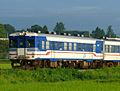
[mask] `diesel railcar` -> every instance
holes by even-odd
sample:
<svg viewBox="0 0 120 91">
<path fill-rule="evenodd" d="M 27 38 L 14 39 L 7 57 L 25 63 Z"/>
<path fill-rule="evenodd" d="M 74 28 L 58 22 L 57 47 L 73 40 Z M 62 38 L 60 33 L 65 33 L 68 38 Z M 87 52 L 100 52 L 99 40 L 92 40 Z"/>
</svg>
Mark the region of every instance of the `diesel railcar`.
<svg viewBox="0 0 120 91">
<path fill-rule="evenodd" d="M 81 37 L 60 35 L 50 34 L 44 34 L 28 32 L 19 33 L 21 32 L 17 33 L 10 34 L 9 39 L 9 59 L 11 60 L 11 64 L 13 68 L 18 67 L 20 67 L 24 69 L 30 68 L 45 67 L 53 67 L 51 68 L 62 67 L 81 68 L 95 68 L 107 66 L 115 66 L 119 65 L 120 59 L 120 40 L 118 39 L 104 39 L 106 40 L 101 39 L 97 39 Z"/>
</svg>

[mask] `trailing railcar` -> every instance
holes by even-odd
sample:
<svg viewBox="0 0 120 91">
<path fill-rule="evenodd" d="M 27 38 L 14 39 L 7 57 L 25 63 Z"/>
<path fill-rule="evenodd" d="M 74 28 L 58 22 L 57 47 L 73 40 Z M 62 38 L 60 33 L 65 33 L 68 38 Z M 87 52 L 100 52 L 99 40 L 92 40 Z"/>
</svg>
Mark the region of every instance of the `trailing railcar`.
<svg viewBox="0 0 120 91">
<path fill-rule="evenodd" d="M 92 68 L 101 67 L 105 65 L 114 65 L 114 63 L 118 64 L 120 62 L 118 62 L 120 58 L 118 55 L 119 55 L 119 53 L 114 54 L 118 56 L 117 57 L 117 58 L 113 60 L 113 58 L 108 56 L 109 55 L 107 54 L 112 55 L 115 53 L 111 53 L 113 54 L 107 52 L 107 46 L 113 42 L 118 45 L 119 47 L 120 43 L 119 41 L 114 42 L 114 41 L 103 40 L 99 39 L 88 38 L 71 36 L 58 35 L 46 34 L 32 33 L 28 32 L 24 32 L 22 33 L 14 33 L 9 36 L 9 45 L 10 49 L 9 54 L 9 59 L 10 57 L 12 67 L 19 67 L 27 69 L 27 68 L 46 67 L 63 67 L 82 68 Z"/>
</svg>

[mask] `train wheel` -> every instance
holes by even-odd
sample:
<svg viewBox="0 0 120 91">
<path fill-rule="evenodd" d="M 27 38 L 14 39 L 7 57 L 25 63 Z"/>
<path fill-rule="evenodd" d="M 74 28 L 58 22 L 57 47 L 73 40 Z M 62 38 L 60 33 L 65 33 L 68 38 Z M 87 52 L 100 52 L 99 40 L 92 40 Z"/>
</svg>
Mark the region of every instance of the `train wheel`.
<svg viewBox="0 0 120 91">
<path fill-rule="evenodd" d="M 62 61 L 58 61 L 57 64 L 59 69 L 60 68 L 62 67 Z"/>
<path fill-rule="evenodd" d="M 57 62 L 50 62 L 50 67 L 53 68 L 59 67 L 58 66 Z"/>
<path fill-rule="evenodd" d="M 107 67 L 113 67 L 114 66 L 113 62 L 108 62 L 107 65 Z"/>
<path fill-rule="evenodd" d="M 15 68 L 14 63 L 12 60 L 11 64 L 12 68 Z"/>
<path fill-rule="evenodd" d="M 71 61 L 68 65 L 69 68 L 75 68 L 75 62 L 73 61 Z"/>
<path fill-rule="evenodd" d="M 80 64 L 80 68 L 84 69 L 88 69 L 89 65 L 89 63 L 84 61 L 81 61 Z"/>
</svg>

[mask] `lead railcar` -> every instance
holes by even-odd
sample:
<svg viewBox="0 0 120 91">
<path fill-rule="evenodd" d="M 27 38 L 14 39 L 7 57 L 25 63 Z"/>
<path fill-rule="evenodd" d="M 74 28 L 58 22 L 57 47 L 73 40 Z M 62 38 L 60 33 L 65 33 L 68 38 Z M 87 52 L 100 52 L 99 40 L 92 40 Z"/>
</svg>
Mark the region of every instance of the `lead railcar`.
<svg viewBox="0 0 120 91">
<path fill-rule="evenodd" d="M 114 66 L 119 65 L 120 55 L 120 41 L 118 40 L 107 40 L 88 38 L 83 37 L 67 36 L 63 35 L 43 34 L 36 33 L 26 32 L 19 33 L 21 32 L 17 33 L 10 34 L 9 39 L 9 59 L 10 57 L 12 67 L 20 67 L 25 69 L 29 68 L 44 67 L 63 67 L 82 68 L 93 68 L 107 66 Z"/>
</svg>

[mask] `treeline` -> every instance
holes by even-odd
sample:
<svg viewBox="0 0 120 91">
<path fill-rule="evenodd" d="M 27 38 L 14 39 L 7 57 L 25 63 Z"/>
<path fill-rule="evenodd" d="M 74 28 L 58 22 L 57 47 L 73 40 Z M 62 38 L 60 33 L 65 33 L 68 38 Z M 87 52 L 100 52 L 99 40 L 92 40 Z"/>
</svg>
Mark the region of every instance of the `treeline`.
<svg viewBox="0 0 120 91">
<path fill-rule="evenodd" d="M 114 38 L 118 36 L 114 33 L 114 30 L 113 30 L 111 25 L 110 24 L 107 28 L 107 30 L 105 30 L 99 27 L 96 27 L 95 30 L 94 29 L 91 33 L 88 31 L 73 30 L 67 30 L 65 27 L 64 23 L 62 22 L 57 22 L 53 30 L 54 31 L 51 31 L 52 33 L 56 32 L 56 34 L 61 34 L 62 36 L 65 32 L 67 36 L 67 34 L 69 34 L 75 36 L 79 35 L 80 36 L 89 37 L 101 39 L 107 37 Z M 38 33 L 40 31 L 42 33 L 49 33 L 50 31 L 49 31 L 47 26 L 46 25 L 42 26 L 35 24 L 37 25 L 32 25 L 31 27 L 26 29 L 16 30 L 15 27 L 9 24 L 0 24 L 0 38 L 7 37 L 10 33 L 19 32 L 26 31 L 30 32 L 34 32 Z"/>
</svg>

